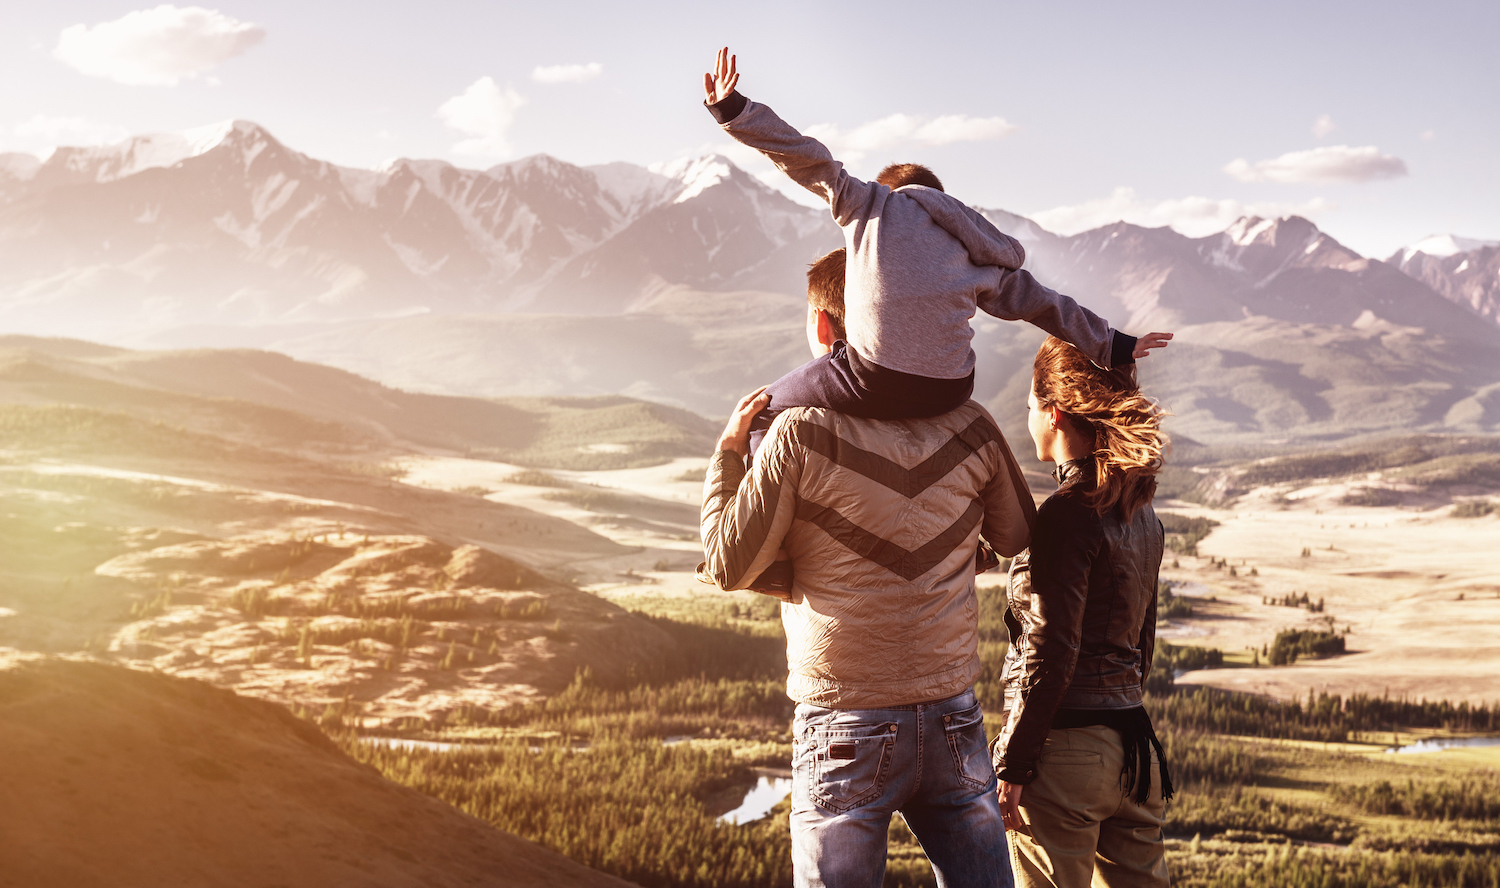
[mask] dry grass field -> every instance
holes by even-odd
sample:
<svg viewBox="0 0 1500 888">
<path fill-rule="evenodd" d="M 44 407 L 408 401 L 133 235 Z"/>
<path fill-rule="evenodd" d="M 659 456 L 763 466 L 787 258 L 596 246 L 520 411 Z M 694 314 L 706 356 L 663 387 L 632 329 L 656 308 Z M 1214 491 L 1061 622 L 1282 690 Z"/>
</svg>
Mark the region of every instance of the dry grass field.
<svg viewBox="0 0 1500 888">
<path fill-rule="evenodd" d="M 1194 597 L 1194 617 L 1174 621 L 1161 634 L 1172 642 L 1218 648 L 1240 663 L 1273 639 L 1277 631 L 1294 628 L 1348 628 L 1347 655 L 1271 668 L 1197 671 L 1179 680 L 1287 698 L 1305 696 L 1309 690 L 1490 703 L 1500 700 L 1500 518 L 1492 514 L 1475 518 L 1454 517 L 1452 505 L 1437 505 L 1424 509 L 1340 505 L 1346 485 L 1323 485 L 1285 502 L 1264 496 L 1250 496 L 1228 510 L 1207 510 L 1169 502 L 1161 508 L 1211 517 L 1221 523 L 1198 546 L 1198 557 L 1177 556 L 1178 568 L 1165 567 L 1163 577 L 1182 584 L 1181 593 Z M 1323 605 L 1322 612 L 1265 602 L 1304 594 Z"/>
</svg>

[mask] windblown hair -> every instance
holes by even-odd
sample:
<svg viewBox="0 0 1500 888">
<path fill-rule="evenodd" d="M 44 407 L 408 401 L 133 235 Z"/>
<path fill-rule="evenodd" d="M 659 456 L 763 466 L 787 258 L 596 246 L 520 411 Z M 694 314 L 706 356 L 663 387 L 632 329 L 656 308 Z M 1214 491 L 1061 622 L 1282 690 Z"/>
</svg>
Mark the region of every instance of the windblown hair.
<svg viewBox="0 0 1500 888">
<path fill-rule="evenodd" d="M 1055 337 L 1049 337 L 1040 348 L 1034 360 L 1033 387 L 1039 406 L 1060 408 L 1078 431 L 1093 438 L 1093 452 L 1096 486 L 1087 496 L 1087 503 L 1102 515 L 1119 506 L 1127 520 L 1153 499 L 1169 442 L 1160 426 L 1164 411 L 1140 392 L 1133 364 L 1109 370 L 1098 367 L 1079 350 Z"/>
<path fill-rule="evenodd" d="M 940 191 L 944 191 L 942 183 L 930 169 L 922 165 L 911 163 L 889 164 L 877 174 L 876 181 L 880 184 L 895 189 L 908 185 L 921 185 Z"/>
<path fill-rule="evenodd" d="M 823 256 L 811 264 L 807 273 L 808 283 L 807 301 L 813 308 L 826 312 L 835 323 L 835 332 L 840 339 L 845 338 L 845 300 L 846 248 L 839 248 Z"/>
</svg>

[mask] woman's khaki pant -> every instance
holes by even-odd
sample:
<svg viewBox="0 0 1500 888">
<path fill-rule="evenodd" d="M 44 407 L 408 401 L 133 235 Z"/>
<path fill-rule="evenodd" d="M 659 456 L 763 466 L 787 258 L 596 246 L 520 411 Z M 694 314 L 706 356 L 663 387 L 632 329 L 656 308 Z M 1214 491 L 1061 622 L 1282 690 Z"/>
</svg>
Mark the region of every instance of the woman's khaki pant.
<svg viewBox="0 0 1500 888">
<path fill-rule="evenodd" d="M 1151 793 L 1146 803 L 1136 803 L 1133 788 L 1122 785 L 1123 748 L 1118 732 L 1106 726 L 1050 730 L 1037 766 L 1037 778 L 1023 789 L 1020 803 L 1021 827 L 1008 833 L 1017 886 L 1034 886 L 1131 888 L 1169 886 L 1162 834 L 1165 804 L 1161 797 L 1159 765 L 1153 752 L 1151 768 Z"/>
</svg>

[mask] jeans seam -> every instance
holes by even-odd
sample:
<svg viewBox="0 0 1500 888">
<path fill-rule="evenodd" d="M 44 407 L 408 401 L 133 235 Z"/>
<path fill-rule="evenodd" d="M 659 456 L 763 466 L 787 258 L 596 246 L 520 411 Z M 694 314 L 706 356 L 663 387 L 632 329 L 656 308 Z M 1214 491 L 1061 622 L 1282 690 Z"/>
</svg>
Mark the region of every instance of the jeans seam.
<svg viewBox="0 0 1500 888">
<path fill-rule="evenodd" d="M 916 761 L 914 770 L 915 778 L 913 782 L 911 795 L 916 795 L 921 789 L 924 764 L 925 738 L 925 724 L 926 712 L 920 708 L 916 714 Z"/>
</svg>

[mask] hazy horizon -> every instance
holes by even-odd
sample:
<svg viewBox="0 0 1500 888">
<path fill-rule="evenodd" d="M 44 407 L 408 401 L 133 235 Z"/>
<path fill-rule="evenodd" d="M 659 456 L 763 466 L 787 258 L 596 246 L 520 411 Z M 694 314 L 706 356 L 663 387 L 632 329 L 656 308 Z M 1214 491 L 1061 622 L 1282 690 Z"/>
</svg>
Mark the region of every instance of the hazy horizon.
<svg viewBox="0 0 1500 888">
<path fill-rule="evenodd" d="M 1496 33 L 1500 11 L 1480 3 L 1440 3 L 1414 22 L 1408 7 L 1274 4 L 1255 13 L 1171 3 L 1144 10 L 953 6 L 937 21 L 906 27 L 897 7 L 829 3 L 819 8 L 828 30 L 810 29 L 806 10 L 786 4 L 709 13 L 677 2 L 621 9 L 597 3 L 545 9 L 458 2 L 419 17 L 404 9 L 278 3 L 142 7 L 102 2 L 65 2 L 13 13 L 2 70 L 29 87 L 0 97 L 0 150 L 40 153 L 60 144 L 94 144 L 236 118 L 257 121 L 294 149 L 345 166 L 369 169 L 392 157 L 441 158 L 472 169 L 541 152 L 581 166 L 620 160 L 643 165 L 719 150 L 799 202 L 810 203 L 766 164 L 722 136 L 699 106 L 701 77 L 717 46 L 728 43 L 740 57 L 743 91 L 824 138 L 859 176 L 894 158 L 927 161 L 967 203 L 1029 215 L 1050 230 L 1066 235 L 1120 219 L 1199 235 L 1219 230 L 1241 215 L 1304 215 L 1363 255 L 1381 258 L 1435 233 L 1500 240 L 1500 115 L 1477 87 L 1500 74 L 1484 35 Z"/>
</svg>

